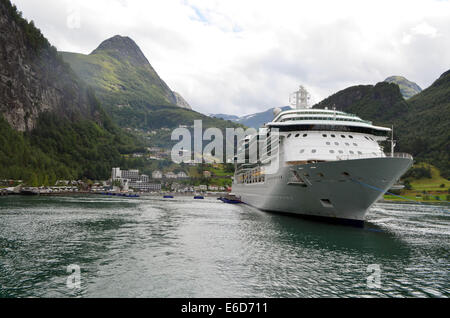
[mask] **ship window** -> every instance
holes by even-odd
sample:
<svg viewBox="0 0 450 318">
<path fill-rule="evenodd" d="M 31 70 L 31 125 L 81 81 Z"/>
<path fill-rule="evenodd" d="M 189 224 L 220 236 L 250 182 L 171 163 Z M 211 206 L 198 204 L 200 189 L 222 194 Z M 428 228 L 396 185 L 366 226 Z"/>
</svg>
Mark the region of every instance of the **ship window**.
<svg viewBox="0 0 450 318">
<path fill-rule="evenodd" d="M 358 151 L 358 154 L 362 155 L 362 152 L 360 151 Z"/>
<path fill-rule="evenodd" d="M 353 136 L 351 135 L 347 136 L 352 139 L 353 139 Z"/>
<path fill-rule="evenodd" d="M 341 135 L 341 138 L 345 138 L 345 135 Z"/>
<path fill-rule="evenodd" d="M 307 134 L 303 134 L 303 137 L 307 137 Z"/>
<path fill-rule="evenodd" d="M 332 136 L 330 137 L 335 138 L 335 135 L 333 134 L 330 135 Z"/>
<path fill-rule="evenodd" d="M 349 146 L 349 143 L 345 143 L 346 146 Z"/>
<path fill-rule="evenodd" d="M 330 145 L 330 142 L 326 142 L 326 145 Z"/>
<path fill-rule="evenodd" d="M 304 149 L 302 149 L 301 148 L 300 153 L 304 153 Z"/>
<path fill-rule="evenodd" d="M 353 151 L 349 151 L 350 154 L 354 154 L 354 152 Z"/>
<path fill-rule="evenodd" d="M 333 143 L 336 145 L 339 145 L 339 143 L 337 142 Z"/>
<path fill-rule="evenodd" d="M 327 137 L 327 134 L 324 134 L 321 136 L 326 137 Z"/>
<path fill-rule="evenodd" d="M 334 153 L 336 151 L 332 150 L 329 150 L 330 153 Z"/>
<path fill-rule="evenodd" d="M 314 149 L 310 152 L 315 153 L 316 153 L 316 149 Z"/>
<path fill-rule="evenodd" d="M 291 135 L 292 134 L 288 134 L 287 138 L 289 138 Z"/>
<path fill-rule="evenodd" d="M 296 134 L 295 137 L 298 138 L 299 136 L 299 134 Z"/>
<path fill-rule="evenodd" d="M 341 154 L 343 154 L 343 151 L 341 150 L 337 151 Z"/>
<path fill-rule="evenodd" d="M 365 139 L 370 140 L 366 137 L 368 136 L 364 136 Z"/>
<path fill-rule="evenodd" d="M 359 146 L 355 143 L 353 143 L 354 146 Z"/>
</svg>

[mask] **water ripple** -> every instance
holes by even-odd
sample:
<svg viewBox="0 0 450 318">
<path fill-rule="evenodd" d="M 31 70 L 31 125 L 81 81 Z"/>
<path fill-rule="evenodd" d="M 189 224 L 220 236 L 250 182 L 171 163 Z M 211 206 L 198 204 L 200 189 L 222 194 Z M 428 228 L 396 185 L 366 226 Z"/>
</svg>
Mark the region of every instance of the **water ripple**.
<svg viewBox="0 0 450 318">
<path fill-rule="evenodd" d="M 244 205 L 228 205 L 212 199 L 198 200 L 183 198 L 168 200 L 147 197 L 136 199 L 87 196 L 86 197 L 32 198 L 9 197 L 0 199 L 0 297 L 340 297 L 449 297 L 449 276 L 450 218 L 447 207 L 397 204 L 377 204 L 371 209 L 366 227 L 361 229 L 302 220 L 295 217 L 266 213 Z M 81 290 L 70 289 L 66 286 L 67 268 L 72 263 L 81 267 Z M 381 269 L 381 288 L 369 288 L 367 284 L 367 266 L 376 263 Z"/>
</svg>

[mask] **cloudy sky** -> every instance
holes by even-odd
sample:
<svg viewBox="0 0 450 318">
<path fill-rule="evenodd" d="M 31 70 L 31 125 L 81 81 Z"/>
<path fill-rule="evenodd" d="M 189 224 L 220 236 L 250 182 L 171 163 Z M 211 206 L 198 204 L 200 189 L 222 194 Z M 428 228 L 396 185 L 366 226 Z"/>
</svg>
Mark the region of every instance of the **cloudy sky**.
<svg viewBox="0 0 450 318">
<path fill-rule="evenodd" d="M 152 65 L 171 88 L 180 93 L 198 111 L 205 113 L 224 113 L 242 115 L 265 110 L 270 107 L 288 104 L 288 96 L 302 83 L 310 92 L 315 103 L 337 91 L 356 84 L 374 84 L 391 75 L 402 75 L 426 88 L 441 74 L 450 68 L 450 1 L 436 0 L 338 0 L 291 1 L 279 0 L 268 1 L 258 0 L 12 0 L 27 19 L 32 19 L 50 41 L 59 50 L 89 54 L 103 40 L 117 34 L 130 36 L 140 46 Z"/>
</svg>

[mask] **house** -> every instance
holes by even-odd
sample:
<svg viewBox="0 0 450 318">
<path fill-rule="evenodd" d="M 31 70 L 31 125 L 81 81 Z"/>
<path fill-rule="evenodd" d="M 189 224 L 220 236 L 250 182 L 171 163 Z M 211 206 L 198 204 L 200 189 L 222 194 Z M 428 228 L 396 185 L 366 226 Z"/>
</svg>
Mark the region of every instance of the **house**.
<svg viewBox="0 0 450 318">
<path fill-rule="evenodd" d="M 161 171 L 156 170 L 152 172 L 152 178 L 155 179 L 161 179 L 163 176 L 161 172 Z"/>
<path fill-rule="evenodd" d="M 176 179 L 177 177 L 177 175 L 172 172 L 168 172 L 164 174 L 164 177 L 168 179 Z"/>
<path fill-rule="evenodd" d="M 203 176 L 206 178 L 210 178 L 211 176 L 211 172 L 209 171 L 203 171 Z"/>
<path fill-rule="evenodd" d="M 188 176 L 184 171 L 180 171 L 177 175 L 177 178 L 183 179 L 181 178 L 187 178 Z"/>
</svg>

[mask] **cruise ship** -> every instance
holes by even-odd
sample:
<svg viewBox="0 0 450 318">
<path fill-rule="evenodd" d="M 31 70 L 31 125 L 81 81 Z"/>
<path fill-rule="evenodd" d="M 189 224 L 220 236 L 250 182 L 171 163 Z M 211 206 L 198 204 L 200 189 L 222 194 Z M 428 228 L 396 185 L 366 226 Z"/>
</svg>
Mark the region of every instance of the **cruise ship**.
<svg viewBox="0 0 450 318">
<path fill-rule="evenodd" d="M 236 164 L 232 188 L 232 193 L 243 202 L 264 211 L 288 213 L 359 225 L 363 225 L 368 210 L 409 168 L 413 162 L 412 155 L 394 152 L 393 130 L 389 128 L 377 126 L 355 115 L 332 109 L 316 109 L 308 108 L 309 93 L 301 85 L 299 90 L 294 93 L 294 108 L 289 110 L 274 109 L 274 119 L 262 127 L 257 134 L 245 137 L 240 144 L 236 158 L 240 155 L 246 159 Z M 261 136 L 267 137 L 265 141 L 265 150 L 268 155 L 262 158 L 262 149 L 254 146 L 261 143 Z M 386 154 L 380 142 L 385 142 L 385 147 L 390 148 Z M 257 160 L 250 160 L 255 151 Z"/>
</svg>

